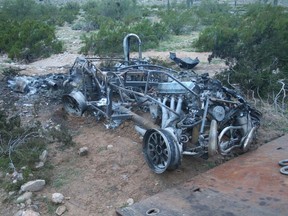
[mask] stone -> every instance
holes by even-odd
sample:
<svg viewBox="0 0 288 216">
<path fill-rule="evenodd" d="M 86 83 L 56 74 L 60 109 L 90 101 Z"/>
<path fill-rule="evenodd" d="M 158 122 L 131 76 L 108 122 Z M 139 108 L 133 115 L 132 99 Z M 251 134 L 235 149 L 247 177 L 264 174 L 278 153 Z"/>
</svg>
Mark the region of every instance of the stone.
<svg viewBox="0 0 288 216">
<path fill-rule="evenodd" d="M 26 205 L 30 206 L 32 204 L 32 200 L 31 199 L 27 199 L 29 200 L 26 200 L 25 204 L 26 202 Z"/>
<path fill-rule="evenodd" d="M 32 210 L 32 209 L 28 209 L 22 213 L 22 216 L 40 216 L 40 214 L 39 213 Z"/>
<path fill-rule="evenodd" d="M 32 192 L 25 192 L 25 193 L 17 198 L 16 203 L 20 204 L 18 203 L 24 203 L 24 202 L 32 197 Z"/>
<path fill-rule="evenodd" d="M 19 181 L 23 180 L 23 174 L 20 172 L 15 171 L 12 173 L 12 177 L 10 177 L 14 180 L 18 180 L 16 182 L 16 184 L 19 179 Z"/>
<path fill-rule="evenodd" d="M 16 192 L 17 191 L 12 191 L 8 192 L 9 197 L 10 196 L 13 196 Z"/>
<path fill-rule="evenodd" d="M 20 210 L 13 215 L 15 216 L 22 216 L 24 211 L 22 210 Z"/>
<path fill-rule="evenodd" d="M 20 209 L 23 209 L 27 206 L 23 203 L 18 204 L 20 205 Z"/>
<path fill-rule="evenodd" d="M 107 146 L 107 149 L 112 149 L 113 147 L 113 145 L 111 144 Z"/>
<path fill-rule="evenodd" d="M 0 178 L 4 178 L 4 175 L 2 171 L 0 171 Z"/>
<path fill-rule="evenodd" d="M 52 202 L 56 204 L 62 203 L 64 199 L 64 198 L 63 194 L 59 193 L 53 193 L 52 196 Z"/>
<path fill-rule="evenodd" d="M 34 204 L 32 205 L 31 203 L 30 207 L 31 209 L 37 212 L 38 210 L 39 212 L 39 208 L 38 205 Z"/>
<path fill-rule="evenodd" d="M 134 200 L 131 198 L 130 198 L 126 201 L 129 206 L 133 205 L 134 204 Z"/>
<path fill-rule="evenodd" d="M 46 150 L 45 149 L 39 157 L 39 160 L 44 163 L 46 162 L 48 155 L 48 151 Z"/>
<path fill-rule="evenodd" d="M 56 209 L 56 215 L 61 216 L 63 214 L 65 214 L 63 213 L 67 210 L 66 206 L 62 205 L 60 206 Z"/>
<path fill-rule="evenodd" d="M 21 190 L 24 191 L 29 191 L 33 192 L 42 190 L 44 187 L 46 183 L 45 180 L 37 179 L 39 180 L 30 181 L 21 186 Z"/>
<path fill-rule="evenodd" d="M 78 153 L 80 156 L 84 156 L 88 154 L 88 147 L 83 147 L 79 149 Z"/>
<path fill-rule="evenodd" d="M 36 162 L 35 167 L 37 169 L 42 168 L 44 166 L 44 162 L 41 161 L 37 163 Z"/>
<path fill-rule="evenodd" d="M 10 179 L 11 177 L 12 176 L 8 173 L 6 173 L 5 177 L 6 179 Z"/>
</svg>

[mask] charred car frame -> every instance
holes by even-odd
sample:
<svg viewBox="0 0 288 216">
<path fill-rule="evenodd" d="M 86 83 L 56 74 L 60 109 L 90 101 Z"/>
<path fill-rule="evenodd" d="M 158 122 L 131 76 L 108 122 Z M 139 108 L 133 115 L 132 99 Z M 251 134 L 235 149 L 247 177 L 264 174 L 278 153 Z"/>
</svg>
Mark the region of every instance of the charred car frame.
<svg viewBox="0 0 288 216">
<path fill-rule="evenodd" d="M 142 59 L 140 38 L 134 34 L 128 34 L 123 41 L 125 60 L 113 59 L 119 62 L 112 67 L 99 69 L 100 58 L 82 58 L 78 57 L 69 72 L 69 78 L 63 83 L 68 92 L 63 97 L 63 103 L 66 111 L 80 116 L 87 110 L 91 110 L 98 119 L 105 118 L 108 122 L 107 127 L 117 127 L 123 120 L 132 119 L 136 124 L 135 128 L 143 137 L 143 152 L 148 165 L 156 173 L 162 173 L 166 170 L 175 169 L 181 164 L 182 155 L 189 155 L 197 157 L 210 156 L 217 154 L 226 155 L 234 151 L 246 152 L 255 140 L 257 128 L 260 124 L 261 113 L 249 105 L 247 101 L 235 90 L 224 87 L 218 80 L 209 78 L 208 74 L 198 75 L 189 71 L 178 71 L 156 65 L 152 65 Z M 130 60 L 130 38 L 136 38 L 139 46 L 139 58 Z"/>
</svg>

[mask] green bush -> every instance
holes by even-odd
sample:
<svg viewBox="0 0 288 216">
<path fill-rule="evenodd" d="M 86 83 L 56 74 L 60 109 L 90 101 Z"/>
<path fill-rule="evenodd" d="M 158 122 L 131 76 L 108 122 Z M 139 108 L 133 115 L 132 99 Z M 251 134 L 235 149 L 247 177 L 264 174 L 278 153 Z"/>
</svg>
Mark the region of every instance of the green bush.
<svg viewBox="0 0 288 216">
<path fill-rule="evenodd" d="M 108 1 L 104 0 L 91 0 L 82 6 L 82 7 L 85 12 L 85 19 L 89 26 L 89 30 L 95 30 L 100 28 L 101 24 L 106 25 L 106 20 L 111 19 L 124 22 L 127 25 L 140 20 L 142 16 L 142 10 L 135 0 L 124 0 L 120 1 L 116 0 L 112 0 Z"/>
<path fill-rule="evenodd" d="M 69 2 L 63 6 L 59 8 L 59 14 L 60 20 L 66 21 L 66 22 L 71 24 L 77 17 L 77 16 L 79 13 L 80 7 L 79 3 L 75 2 Z"/>
<path fill-rule="evenodd" d="M 217 1 L 213 0 L 202 0 L 199 6 L 197 7 L 196 12 L 200 20 L 202 25 L 215 25 L 213 24 L 219 20 L 219 18 L 220 18 L 229 14 L 231 10 L 231 7 L 226 3 L 218 3 Z"/>
<path fill-rule="evenodd" d="M 68 3 L 60 8 L 49 3 L 42 3 L 40 4 L 34 0 L 3 0 L 0 4 L 0 52 L 4 52 L 8 54 L 11 59 L 24 60 L 28 62 L 34 61 L 35 59 L 48 56 L 54 53 L 62 52 L 63 48 L 62 43 L 58 41 L 55 35 L 55 25 L 58 24 L 62 25 L 66 21 L 70 23 L 76 18 L 80 8 L 79 4 L 75 3 Z"/>
<path fill-rule="evenodd" d="M 221 20 L 213 26 L 206 29 L 201 33 L 199 38 L 195 45 L 200 51 L 212 51 L 212 57 L 218 57 L 225 59 L 231 70 L 227 71 L 221 75 L 223 79 L 227 79 L 228 74 L 231 82 L 239 82 L 240 79 L 243 89 L 257 91 L 262 96 L 266 96 L 274 91 L 278 91 L 279 85 L 276 80 L 287 78 L 288 72 L 288 64 L 287 55 L 288 43 L 287 39 L 288 31 L 288 19 L 286 9 L 279 7 L 274 7 L 270 5 L 257 4 L 247 6 L 243 15 L 232 14 Z"/>
<path fill-rule="evenodd" d="M 84 35 L 82 39 L 85 45 L 82 47 L 81 52 L 85 54 L 90 53 L 101 55 L 116 55 L 123 52 L 123 38 L 129 33 L 133 33 L 138 34 L 142 41 L 142 50 L 146 50 L 152 48 L 158 47 L 160 40 L 165 39 L 165 35 L 167 35 L 167 29 L 162 25 L 158 23 L 153 24 L 148 20 L 143 20 L 140 22 L 128 26 L 121 22 L 117 21 L 107 20 L 106 25 L 102 25 L 97 33 L 90 34 L 90 36 Z M 137 51 L 132 47 L 135 43 L 131 42 L 131 49 Z"/>
<path fill-rule="evenodd" d="M 42 57 L 46 57 L 53 53 L 58 53 L 62 51 L 62 43 L 56 39 L 55 34 L 55 28 L 45 23 L 33 20 L 24 20 L 23 22 L 13 21 L 0 22 L 0 42 L 1 52 L 5 52 L 8 53 L 9 57 L 13 59 L 26 60 L 24 61 L 30 62 L 38 58 Z"/>
<path fill-rule="evenodd" d="M 80 5 L 74 2 L 70 2 L 58 8 L 55 4 L 48 3 L 50 1 L 39 4 L 36 0 L 3 0 L 2 5 L 0 2 L 0 20 L 9 20 L 22 21 L 26 19 L 36 20 L 55 25 L 63 25 L 65 21 L 69 23 L 76 19 L 80 9 Z"/>
<path fill-rule="evenodd" d="M 46 143 L 45 139 L 39 136 L 39 125 L 28 127 L 22 127 L 20 117 L 16 116 L 8 118 L 4 111 L 0 111 L 0 132 L 1 136 L 0 149 L 0 168 L 6 170 L 9 168 L 10 159 L 12 160 L 14 165 L 18 168 L 28 165 L 32 165 L 39 160 L 39 156 L 44 149 Z"/>
<path fill-rule="evenodd" d="M 198 24 L 198 19 L 196 15 L 192 9 L 187 10 L 179 9 L 169 9 L 171 10 L 166 10 L 159 13 L 161 19 L 164 24 L 170 30 L 176 35 L 180 35 L 181 34 L 190 32 L 196 28 Z"/>
</svg>

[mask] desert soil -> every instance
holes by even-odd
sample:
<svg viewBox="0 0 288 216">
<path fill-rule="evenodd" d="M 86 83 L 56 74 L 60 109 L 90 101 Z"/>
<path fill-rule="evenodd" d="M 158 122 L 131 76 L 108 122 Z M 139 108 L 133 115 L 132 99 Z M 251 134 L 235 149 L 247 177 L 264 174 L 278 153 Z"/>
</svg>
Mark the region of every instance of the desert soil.
<svg viewBox="0 0 288 216">
<path fill-rule="evenodd" d="M 41 104 L 37 119 L 43 124 L 62 125 L 69 128 L 73 136 L 76 146 L 61 150 L 52 145 L 48 148 L 49 155 L 48 160 L 54 167 L 51 181 L 43 191 L 36 192 L 33 200 L 43 200 L 43 197 L 51 198 L 51 194 L 55 192 L 61 193 L 66 197 L 65 204 L 68 210 L 63 214 L 67 216 L 90 215 L 115 215 L 115 209 L 129 205 L 126 201 L 130 198 L 137 202 L 164 190 L 180 184 L 197 175 L 215 166 L 215 162 L 189 157 L 184 157 L 182 166 L 175 171 L 157 175 L 150 170 L 144 160 L 142 153 L 142 139 L 134 130 L 132 122 L 126 122 L 116 129 L 112 130 L 107 130 L 103 122 L 98 122 L 91 116 L 75 117 L 69 116 L 64 112 L 59 98 L 52 103 Z M 76 57 L 79 56 L 78 51 L 81 44 L 79 38 L 81 32 L 71 30 L 67 25 L 58 29 L 58 37 L 65 42 L 67 51 L 64 53 L 52 56 L 27 65 L 12 63 L 5 63 L 5 57 L 1 58 L 2 64 L 18 65 L 22 68 L 21 75 L 39 75 L 51 73 L 66 73 L 73 63 Z M 178 57 L 199 57 L 201 64 L 195 68 L 195 72 L 200 73 L 206 72 L 213 74 L 226 66 L 222 63 L 217 63 L 208 64 L 207 59 L 209 53 L 198 53 L 177 51 Z M 0 216 L 13 215 L 20 209 L 12 202 L 6 204 L 0 203 Z M 158 58 L 169 62 L 169 52 L 159 52 L 149 51 L 143 53 L 143 56 Z M 55 215 L 50 206 L 44 202 L 39 201 L 41 215 Z M 89 152 L 87 156 L 81 157 L 77 154 L 78 149 L 84 146 L 89 147 Z M 2 201 L 8 194 L 3 192 L 1 197 Z M 22 118 L 30 119 L 23 113 Z M 7 103 L 5 98 L 1 98 L 3 103 Z M 26 96 L 18 94 L 18 98 Z M 6 96 L 14 93 L 9 92 Z"/>
</svg>

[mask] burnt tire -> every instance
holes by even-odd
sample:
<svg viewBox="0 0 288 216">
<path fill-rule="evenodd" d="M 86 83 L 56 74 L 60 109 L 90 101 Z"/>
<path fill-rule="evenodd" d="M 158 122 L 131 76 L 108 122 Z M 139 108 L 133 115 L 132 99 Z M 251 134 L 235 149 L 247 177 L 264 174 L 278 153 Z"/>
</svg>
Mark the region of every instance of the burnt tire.
<svg viewBox="0 0 288 216">
<path fill-rule="evenodd" d="M 283 167 L 286 166 L 288 166 L 288 159 L 283 160 L 279 161 L 279 163 L 278 164 Z"/>
<path fill-rule="evenodd" d="M 288 166 L 283 166 L 285 167 L 280 168 L 280 173 L 286 175 L 288 175 Z"/>
<path fill-rule="evenodd" d="M 77 116 L 81 116 L 87 108 L 87 104 L 86 99 L 82 92 L 74 90 L 69 94 L 67 94 L 62 97 L 62 101 L 65 111 L 70 114 L 73 115 Z"/>
</svg>

